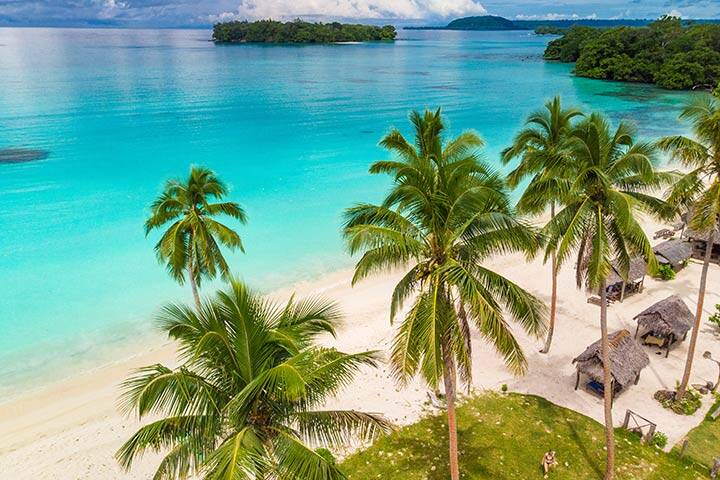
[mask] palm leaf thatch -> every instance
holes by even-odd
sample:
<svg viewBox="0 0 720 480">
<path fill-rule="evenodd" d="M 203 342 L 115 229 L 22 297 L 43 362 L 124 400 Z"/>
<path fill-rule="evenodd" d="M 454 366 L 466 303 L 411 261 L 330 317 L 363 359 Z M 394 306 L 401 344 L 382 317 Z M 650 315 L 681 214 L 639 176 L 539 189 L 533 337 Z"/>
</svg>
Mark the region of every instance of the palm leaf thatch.
<svg viewBox="0 0 720 480">
<path fill-rule="evenodd" d="M 610 349 L 609 355 L 610 361 L 610 370 L 613 381 L 621 387 L 625 388 L 634 383 L 643 369 L 649 365 L 650 361 L 648 355 L 639 344 L 635 341 L 627 330 L 620 330 L 609 335 Z M 600 383 L 604 382 L 603 362 L 601 352 L 601 339 L 592 344 L 581 354 L 576 357 L 573 362 L 579 372 Z"/>
</svg>

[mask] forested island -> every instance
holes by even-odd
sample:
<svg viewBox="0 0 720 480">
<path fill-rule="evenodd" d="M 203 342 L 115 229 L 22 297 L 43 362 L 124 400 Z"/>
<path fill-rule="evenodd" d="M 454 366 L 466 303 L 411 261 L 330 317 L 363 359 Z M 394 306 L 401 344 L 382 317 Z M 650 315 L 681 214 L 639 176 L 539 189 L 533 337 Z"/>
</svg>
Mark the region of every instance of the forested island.
<svg viewBox="0 0 720 480">
<path fill-rule="evenodd" d="M 579 76 L 600 79 L 633 82 L 652 83 L 667 89 L 714 89 L 720 80 L 720 24 L 686 24 L 679 18 L 666 16 L 644 27 L 621 27 L 602 29 L 580 26 L 571 27 L 562 37 L 550 42 L 544 54 L 546 59 L 564 62 L 575 62 L 575 74 Z"/>
<path fill-rule="evenodd" d="M 456 30 L 479 31 L 526 30 L 530 31 L 534 30 L 539 34 L 561 34 L 573 26 L 588 26 L 600 28 L 607 28 L 621 26 L 645 26 L 652 20 L 640 19 L 591 19 L 539 20 L 511 20 L 504 17 L 489 15 L 458 18 L 445 25 L 437 26 L 409 26 L 404 28 L 410 30 Z M 705 20 L 702 22 L 711 22 L 711 20 Z"/>
<path fill-rule="evenodd" d="M 376 26 L 356 24 L 326 23 L 313 23 L 297 20 L 285 23 L 271 20 L 262 20 L 253 22 L 243 21 L 235 21 L 219 23 L 214 25 L 212 39 L 217 43 L 326 43 L 349 42 L 378 41 L 393 41 L 397 35 L 394 25 Z"/>
</svg>

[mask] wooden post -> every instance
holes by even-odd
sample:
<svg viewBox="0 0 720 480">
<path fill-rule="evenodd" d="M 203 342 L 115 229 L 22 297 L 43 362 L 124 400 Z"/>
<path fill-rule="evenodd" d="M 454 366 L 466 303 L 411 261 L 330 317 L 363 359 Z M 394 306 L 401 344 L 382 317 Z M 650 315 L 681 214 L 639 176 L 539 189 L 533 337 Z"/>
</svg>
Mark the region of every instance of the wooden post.
<svg viewBox="0 0 720 480">
<path fill-rule="evenodd" d="M 714 463 L 710 473 L 710 478 L 714 480 L 718 478 L 718 476 L 720 473 L 720 458 L 716 458 L 715 460 L 714 458 Z"/>
<path fill-rule="evenodd" d="M 650 441 L 653 437 L 655 433 L 656 427 L 656 425 L 655 424 L 651 424 L 647 434 L 644 438 L 645 438 L 645 441 Z"/>
<path fill-rule="evenodd" d="M 634 338 L 637 338 L 639 331 L 640 325 L 638 322 L 638 325 L 637 325 L 635 333 Z"/>
<path fill-rule="evenodd" d="M 631 411 L 627 409 L 626 414 L 623 423 L 623 429 L 628 429 L 630 417 L 631 417 Z"/>
<path fill-rule="evenodd" d="M 679 454 L 680 458 L 683 458 L 685 454 L 689 444 L 689 440 L 686 436 L 683 440 L 681 448 Z"/>
<path fill-rule="evenodd" d="M 577 376 L 576 381 L 575 390 L 577 390 L 579 386 L 580 380 L 580 373 L 578 369 L 577 373 L 576 378 Z"/>
<path fill-rule="evenodd" d="M 639 382 L 640 377 L 640 373 L 639 371 L 636 377 L 634 385 L 637 385 Z"/>
<path fill-rule="evenodd" d="M 621 284 L 621 289 L 620 302 L 623 303 L 624 301 L 626 285 L 625 281 L 623 280 Z"/>
</svg>

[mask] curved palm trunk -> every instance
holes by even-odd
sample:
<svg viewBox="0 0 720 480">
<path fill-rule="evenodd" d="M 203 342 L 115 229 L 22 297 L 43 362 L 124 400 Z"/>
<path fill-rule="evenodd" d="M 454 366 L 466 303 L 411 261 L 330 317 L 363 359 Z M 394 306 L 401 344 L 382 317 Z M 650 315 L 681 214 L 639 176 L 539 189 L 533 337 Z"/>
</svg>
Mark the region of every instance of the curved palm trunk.
<svg viewBox="0 0 720 480">
<path fill-rule="evenodd" d="M 698 297 L 695 321 L 688 350 L 688 355 L 682 380 L 676 393 L 676 398 L 681 399 L 685 394 L 689 384 L 695 353 L 697 341 L 702 319 L 709 267 L 715 238 L 715 231 L 713 230 L 709 235 L 707 242 L 699 290 Z"/>
<path fill-rule="evenodd" d="M 201 302 L 194 274 L 193 255 L 190 255 L 188 259 L 187 271 L 195 304 L 197 311 L 200 312 L 201 308 Z"/>
<path fill-rule="evenodd" d="M 550 306 L 548 332 L 547 337 L 543 349 L 539 352 L 545 354 L 549 353 L 553 337 L 556 319 L 557 301 L 558 274 L 556 253 L 553 250 L 551 257 L 552 279 L 551 306 Z M 551 205 L 551 221 L 555 216 L 555 206 L 553 202 Z"/>
<path fill-rule="evenodd" d="M 449 438 L 449 457 L 451 480 L 459 480 L 459 466 L 458 455 L 457 432 L 457 426 L 455 406 L 456 386 L 456 375 L 454 362 L 447 345 L 442 345 L 443 363 L 443 376 L 446 396 Z"/>
<path fill-rule="evenodd" d="M 609 351 L 609 341 L 607 321 L 607 300 L 606 283 L 604 279 L 600 284 L 601 312 L 601 351 L 604 370 L 604 412 L 607 456 L 604 480 L 614 480 L 615 445 L 612 413 L 613 387 Z"/>
</svg>

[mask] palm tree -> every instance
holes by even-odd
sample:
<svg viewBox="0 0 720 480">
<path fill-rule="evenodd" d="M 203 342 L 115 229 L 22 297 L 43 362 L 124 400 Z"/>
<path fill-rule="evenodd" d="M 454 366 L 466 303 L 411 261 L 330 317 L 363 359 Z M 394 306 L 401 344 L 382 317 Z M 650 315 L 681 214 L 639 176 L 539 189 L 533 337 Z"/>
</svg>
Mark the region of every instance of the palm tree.
<svg viewBox="0 0 720 480">
<path fill-rule="evenodd" d="M 686 107 L 679 118 L 691 121 L 695 139 L 679 136 L 666 137 L 659 142 L 659 147 L 670 153 L 690 170 L 673 187 L 668 202 L 688 208 L 692 207 L 688 224 L 693 230 L 707 234 L 707 243 L 698 296 L 695 322 L 691 337 L 686 364 L 682 380 L 677 391 L 677 398 L 682 400 L 688 387 L 702 318 L 707 283 L 707 279 L 713 246 L 718 234 L 718 224 L 720 217 L 720 102 L 709 95 L 698 97 Z"/>
<path fill-rule="evenodd" d="M 391 322 L 412 296 L 412 305 L 395 336 L 391 354 L 392 369 L 397 380 L 403 385 L 418 373 L 433 390 L 443 381 L 447 403 L 450 470 L 452 480 L 459 478 L 455 404 L 458 374 L 468 386 L 472 379 L 471 362 L 470 323 L 474 323 L 484 338 L 494 345 L 514 372 L 524 372 L 527 364 L 522 350 L 506 322 L 508 314 L 530 333 L 537 336 L 545 331 L 545 311 L 541 302 L 517 285 L 481 264 L 492 254 L 516 252 L 533 253 L 541 246 L 535 232 L 513 215 L 503 180 L 477 159 L 476 149 L 484 144 L 476 133 L 466 132 L 444 144 L 444 125 L 439 111 L 410 114 L 415 130 L 414 146 L 394 129 L 379 143 L 396 156 L 395 160 L 375 162 L 369 170 L 374 174 L 390 174 L 394 179 L 394 186 L 381 205 L 361 204 L 347 210 L 344 234 L 351 253 L 363 253 L 355 268 L 353 284 L 375 272 L 397 268 L 410 268 L 394 289 L 391 301 Z"/>
<path fill-rule="evenodd" d="M 181 365 L 174 369 L 158 364 L 139 369 L 124 382 L 121 403 L 126 412 L 158 419 L 142 427 L 121 447 L 116 456 L 123 468 L 130 469 L 134 461 L 148 450 L 165 453 L 154 477 L 158 480 L 193 477 L 211 480 L 251 480 L 280 478 L 290 480 L 335 480 L 345 478 L 326 449 L 313 450 L 310 445 L 337 445 L 354 438 L 369 442 L 392 427 L 381 417 L 361 412 L 322 409 L 324 402 L 349 383 L 361 366 L 376 366 L 375 352 L 348 354 L 315 345 L 316 337 L 327 333 L 334 334 L 340 316 L 335 305 L 320 299 L 301 301 L 290 300 L 286 305 L 275 305 L 252 293 L 239 281 L 231 280 L 229 288 L 218 293 L 198 310 L 181 305 L 166 306 L 159 319 L 161 327 L 178 343 Z"/>
<path fill-rule="evenodd" d="M 562 109 L 560 96 L 545 104 L 545 109 L 531 114 L 526 121 L 526 127 L 519 132 L 515 138 L 513 145 L 503 151 L 502 159 L 505 166 L 516 158 L 521 157 L 519 164 L 508 174 L 507 181 L 510 188 L 516 188 L 529 178 L 529 183 L 519 200 L 516 209 L 523 214 L 537 215 L 545 213 L 549 206 L 551 218 L 554 218 L 556 206 L 560 204 L 569 187 L 573 177 L 572 144 L 570 140 L 573 119 L 584 114 L 577 108 Z M 556 321 L 558 274 L 556 252 L 552 251 L 550 255 L 551 259 L 551 299 L 548 332 L 544 346 L 540 353 L 548 353 L 551 346 Z"/>
<path fill-rule="evenodd" d="M 166 264 L 167 271 L 179 283 L 183 285 L 186 275 L 190 283 L 196 307 L 199 311 L 201 305 L 198 289 L 203 278 L 213 279 L 219 273 L 226 278 L 230 271 L 219 245 L 245 252 L 240 237 L 234 230 L 212 218 L 219 215 L 229 216 L 244 224 L 248 221 L 245 212 L 237 203 L 220 201 L 228 192 L 227 187 L 212 171 L 202 167 L 192 167 L 187 181 L 171 180 L 167 182 L 163 191 L 151 206 L 151 213 L 145 224 L 146 237 L 151 231 L 172 222 L 154 247 L 159 261 Z"/>
<path fill-rule="evenodd" d="M 573 157 L 576 164 L 576 176 L 563 202 L 565 207 L 546 225 L 545 231 L 548 243 L 547 252 L 557 251 L 557 260 L 559 268 L 577 251 L 577 288 L 587 287 L 600 293 L 600 318 L 604 372 L 604 408 L 607 454 L 605 480 L 614 479 L 614 458 L 615 452 L 612 410 L 612 385 L 608 335 L 606 282 L 614 265 L 618 266 L 623 276 L 627 277 L 631 259 L 639 255 L 647 259 L 650 269 L 656 268 L 657 264 L 650 242 L 637 220 L 638 213 L 645 212 L 660 216 L 670 216 L 673 209 L 650 193 L 669 180 L 670 175 L 657 172 L 654 167 L 656 153 L 652 144 L 635 142 L 635 131 L 629 124 L 621 123 L 613 133 L 610 123 L 599 114 L 592 114 L 573 131 Z"/>
</svg>

